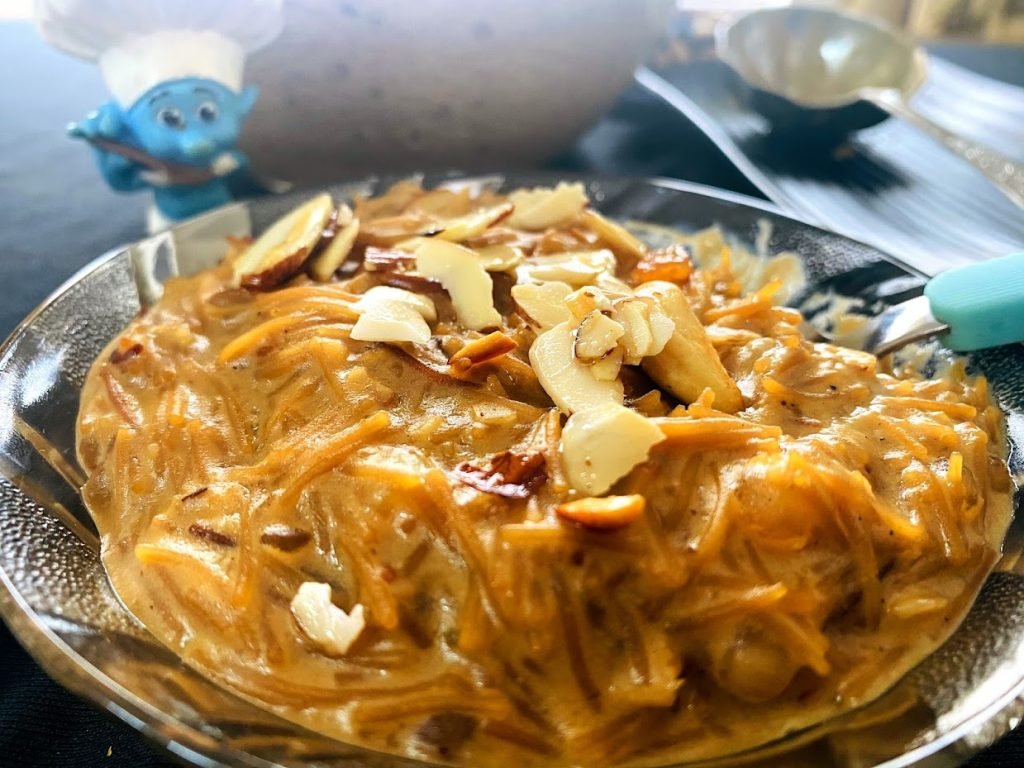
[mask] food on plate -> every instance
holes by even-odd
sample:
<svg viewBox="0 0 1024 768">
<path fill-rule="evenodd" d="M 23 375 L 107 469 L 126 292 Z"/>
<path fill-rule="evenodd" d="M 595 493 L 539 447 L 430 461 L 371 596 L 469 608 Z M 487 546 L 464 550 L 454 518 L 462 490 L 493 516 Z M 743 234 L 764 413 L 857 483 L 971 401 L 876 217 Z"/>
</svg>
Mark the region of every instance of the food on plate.
<svg viewBox="0 0 1024 768">
<path fill-rule="evenodd" d="M 932 377 L 861 352 L 804 340 L 798 312 L 779 304 L 791 266 L 734 253 L 714 228 L 656 249 L 591 206 L 581 183 L 500 194 L 481 188 L 400 182 L 381 196 L 342 203 L 322 194 L 297 207 L 253 241 L 231 241 L 222 264 L 193 276 L 171 278 L 161 300 L 132 322 L 96 361 L 82 391 L 77 453 L 89 476 L 83 495 L 102 535 L 104 564 L 123 603 L 187 663 L 248 699 L 313 730 L 385 751 L 473 766 L 631 765 L 714 757 L 766 743 L 875 698 L 953 632 L 998 556 L 1010 509 L 1001 416 L 983 380 L 953 361 Z"/>
</svg>

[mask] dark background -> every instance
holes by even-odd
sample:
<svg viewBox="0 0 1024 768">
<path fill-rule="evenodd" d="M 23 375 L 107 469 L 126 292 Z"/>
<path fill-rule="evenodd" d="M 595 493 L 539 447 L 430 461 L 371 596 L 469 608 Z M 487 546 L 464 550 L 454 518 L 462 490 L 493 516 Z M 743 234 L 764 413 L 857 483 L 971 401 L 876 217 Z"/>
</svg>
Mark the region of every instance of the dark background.
<svg viewBox="0 0 1024 768">
<path fill-rule="evenodd" d="M 105 188 L 87 149 L 65 137 L 64 124 L 82 117 L 107 97 L 95 69 L 46 48 L 28 23 L 0 23 L 0 339 L 8 334 L 20 319 L 79 268 L 107 249 L 142 236 L 147 195 L 119 196 Z M 50 681 L 0 625 L 0 766 L 145 768 L 169 764 L 167 759 L 127 726 L 103 714 Z M 548 164 L 550 168 L 638 176 L 671 176 L 756 195 L 756 191 L 690 122 L 637 88 L 633 90 L 571 150 Z M 934 46 L 933 52 L 982 73 L 1024 86 L 1024 49 L 963 45 Z M 1022 728 L 970 762 L 970 768 L 1016 768 L 1024 765 L 1024 732 Z M 335 177 L 345 179 L 345 169 L 339 167 Z"/>
</svg>

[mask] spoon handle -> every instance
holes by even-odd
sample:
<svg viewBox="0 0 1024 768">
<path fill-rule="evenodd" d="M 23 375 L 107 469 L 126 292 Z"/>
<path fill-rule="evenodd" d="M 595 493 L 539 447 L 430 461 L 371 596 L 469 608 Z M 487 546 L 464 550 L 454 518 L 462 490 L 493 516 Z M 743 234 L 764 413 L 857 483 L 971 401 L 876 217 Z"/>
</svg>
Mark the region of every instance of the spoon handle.
<svg viewBox="0 0 1024 768">
<path fill-rule="evenodd" d="M 925 290 L 932 315 L 951 329 L 943 342 L 955 351 L 968 351 L 1024 341 L 1024 251 L 953 269 L 939 274 L 928 283 Z"/>
<path fill-rule="evenodd" d="M 983 145 L 969 140 L 941 126 L 912 108 L 898 91 L 886 89 L 866 92 L 863 97 L 893 115 L 903 119 L 931 136 L 956 155 L 970 163 L 1000 189 L 1006 197 L 1020 207 L 1024 207 L 1024 166 Z"/>
</svg>

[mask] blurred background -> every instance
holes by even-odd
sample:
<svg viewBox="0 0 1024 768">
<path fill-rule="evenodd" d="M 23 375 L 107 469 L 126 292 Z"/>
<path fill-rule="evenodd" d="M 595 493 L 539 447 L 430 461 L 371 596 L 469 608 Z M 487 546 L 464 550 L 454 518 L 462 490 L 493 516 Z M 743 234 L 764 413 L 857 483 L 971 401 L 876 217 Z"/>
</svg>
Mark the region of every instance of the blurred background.
<svg viewBox="0 0 1024 768">
<path fill-rule="evenodd" d="M 763 0 L 680 0 L 677 4 L 681 12 L 694 15 L 693 29 L 709 32 L 715 20 L 724 13 L 750 10 L 754 8 L 790 5 L 800 5 L 838 8 L 881 18 L 920 39 L 928 40 L 943 39 L 980 40 L 998 43 L 1019 43 L 1024 41 L 1024 0 L 821 0 L 798 3 Z"/>
<path fill-rule="evenodd" d="M 927 272 L 967 260 L 1012 252 L 1024 246 L 1024 215 L 982 176 L 906 121 L 893 119 L 817 147 L 811 127 L 796 141 L 784 141 L 738 97 L 727 67 L 714 57 L 713 28 L 722 16 L 785 3 L 749 0 L 285 0 L 285 30 L 279 39 L 250 59 L 245 78 L 263 92 L 242 139 L 258 173 L 305 187 L 378 173 L 447 168 L 462 171 L 543 168 L 556 173 L 672 177 L 771 200 L 790 214 L 876 245 Z M 0 338 L 75 270 L 109 249 L 142 236 L 149 194 L 118 195 L 105 186 L 88 147 L 67 137 L 64 127 L 110 98 L 95 66 L 47 47 L 32 23 L 32 0 L 0 0 L 0 286 Z M 917 39 L 929 53 L 928 78 L 912 101 L 921 114 L 1024 163 L 1024 0 L 806 0 L 798 4 L 838 8 L 879 18 Z M 164 760 L 127 726 L 113 722 L 52 683 L 0 628 L 0 765 L 56 766 L 101 765 L 122 768 L 160 765 Z M 1024 766 L 1024 735 L 1014 735 L 972 763 L 972 768 Z"/>
</svg>

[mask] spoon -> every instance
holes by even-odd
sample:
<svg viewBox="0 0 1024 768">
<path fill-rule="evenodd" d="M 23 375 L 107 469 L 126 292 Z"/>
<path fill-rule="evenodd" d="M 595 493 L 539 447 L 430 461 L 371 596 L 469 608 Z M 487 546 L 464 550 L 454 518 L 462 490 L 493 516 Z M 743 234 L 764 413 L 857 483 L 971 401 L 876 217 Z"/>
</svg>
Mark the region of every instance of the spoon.
<svg viewBox="0 0 1024 768">
<path fill-rule="evenodd" d="M 716 30 L 716 53 L 747 86 L 745 93 L 753 108 L 768 119 L 776 129 L 832 141 L 895 115 L 913 124 L 980 171 L 1012 201 L 1024 208 L 1024 167 L 1001 154 L 947 130 L 913 109 L 908 102 L 925 79 L 927 56 L 910 39 L 879 21 L 825 9 L 779 7 L 753 11 L 721 23 Z"/>
<path fill-rule="evenodd" d="M 869 320 L 867 325 L 852 334 L 830 335 L 814 329 L 811 334 L 838 344 L 865 350 L 881 357 L 913 342 L 941 334 L 944 345 L 955 351 L 971 351 L 1024 341 L 1024 251 L 942 272 L 926 284 L 923 295 L 895 305 Z"/>
</svg>

